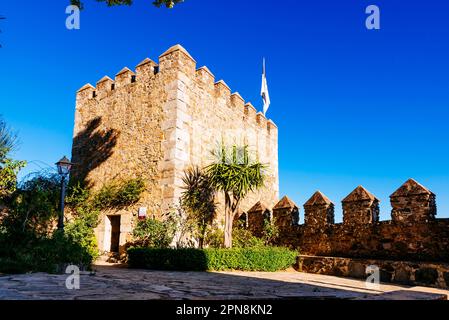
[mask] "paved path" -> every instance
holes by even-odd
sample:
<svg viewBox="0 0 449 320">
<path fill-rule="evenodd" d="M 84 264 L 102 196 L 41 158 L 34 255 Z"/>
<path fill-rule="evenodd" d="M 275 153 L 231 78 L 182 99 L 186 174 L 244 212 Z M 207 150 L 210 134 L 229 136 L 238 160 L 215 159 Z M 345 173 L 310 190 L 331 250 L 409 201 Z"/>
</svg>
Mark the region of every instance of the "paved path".
<svg viewBox="0 0 449 320">
<path fill-rule="evenodd" d="M 376 289 L 367 289 L 363 281 L 326 276 L 291 272 L 266 273 L 228 272 L 215 273 L 175 272 L 166 272 L 139 270 L 134 270 L 109 266 L 94 266 L 95 273 L 81 273 L 80 284 L 80 290 L 67 290 L 65 284 L 67 275 L 51 275 L 42 273 L 22 275 L 0 275 L 0 299 L 29 300 L 79 300 L 150 300 L 154 299 L 175 300 L 187 299 L 192 300 L 229 300 L 274 299 L 416 299 L 441 299 L 447 298 L 448 291 L 419 288 L 411 288 L 389 285 L 382 285 Z"/>
</svg>

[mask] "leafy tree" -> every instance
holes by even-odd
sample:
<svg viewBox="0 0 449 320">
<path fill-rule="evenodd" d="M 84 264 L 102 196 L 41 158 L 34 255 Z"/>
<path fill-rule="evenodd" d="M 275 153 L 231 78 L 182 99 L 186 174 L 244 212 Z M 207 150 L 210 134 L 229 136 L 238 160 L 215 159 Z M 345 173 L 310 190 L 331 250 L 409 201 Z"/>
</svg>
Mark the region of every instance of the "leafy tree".
<svg viewBox="0 0 449 320">
<path fill-rule="evenodd" d="M 251 160 L 249 154 L 248 146 L 239 147 L 235 145 L 230 150 L 222 143 L 220 150 L 215 154 L 217 158 L 217 162 L 210 165 L 205 169 L 210 178 L 210 182 L 215 189 L 224 193 L 225 199 L 225 224 L 224 245 L 227 249 L 232 247 L 232 236 L 233 222 L 242 201 L 248 194 L 263 187 L 265 178 L 264 170 L 266 166 L 257 160 Z"/>
<path fill-rule="evenodd" d="M 9 204 L 10 209 L 7 217 L 7 221 L 12 232 L 23 232 L 32 234 L 46 236 L 51 230 L 52 226 L 58 215 L 60 195 L 60 180 L 57 174 L 53 173 L 38 173 L 22 182 L 12 196 L 11 204 Z"/>
<path fill-rule="evenodd" d="M 208 176 L 197 167 L 187 169 L 183 178 L 184 187 L 184 191 L 181 197 L 181 206 L 187 213 L 189 217 L 196 224 L 198 242 L 201 249 L 204 247 L 204 242 L 208 228 L 213 222 L 215 215 L 216 206 L 215 205 L 215 190 L 211 184 Z"/>
<path fill-rule="evenodd" d="M 4 200 L 12 195 L 16 191 L 17 181 L 17 175 L 20 170 L 25 166 L 26 162 L 22 161 L 17 161 L 9 159 L 4 159 L 6 160 L 0 161 L 0 200 L 4 201 Z"/>
<path fill-rule="evenodd" d="M 152 2 L 154 6 L 159 7 L 164 6 L 168 8 L 172 8 L 177 4 L 182 2 L 185 0 L 156 0 Z M 104 2 L 109 6 L 131 5 L 133 4 L 133 0 L 95 0 L 98 2 Z M 83 8 L 83 2 L 80 0 L 71 0 L 71 4 L 74 5 L 78 6 L 79 8 Z"/>
</svg>

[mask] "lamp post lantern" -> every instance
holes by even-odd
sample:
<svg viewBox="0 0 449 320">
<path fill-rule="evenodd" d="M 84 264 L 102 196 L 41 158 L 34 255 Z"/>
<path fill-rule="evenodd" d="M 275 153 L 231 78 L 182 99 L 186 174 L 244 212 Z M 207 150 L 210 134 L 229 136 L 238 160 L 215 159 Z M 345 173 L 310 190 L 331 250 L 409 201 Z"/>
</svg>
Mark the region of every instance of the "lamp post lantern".
<svg viewBox="0 0 449 320">
<path fill-rule="evenodd" d="M 60 209 L 60 213 L 58 221 L 58 230 L 63 231 L 64 229 L 64 209 L 65 201 L 66 183 L 66 179 L 69 174 L 73 164 L 70 161 L 65 155 L 61 160 L 59 160 L 56 164 L 58 171 L 58 173 L 61 177 L 61 190 Z"/>
</svg>

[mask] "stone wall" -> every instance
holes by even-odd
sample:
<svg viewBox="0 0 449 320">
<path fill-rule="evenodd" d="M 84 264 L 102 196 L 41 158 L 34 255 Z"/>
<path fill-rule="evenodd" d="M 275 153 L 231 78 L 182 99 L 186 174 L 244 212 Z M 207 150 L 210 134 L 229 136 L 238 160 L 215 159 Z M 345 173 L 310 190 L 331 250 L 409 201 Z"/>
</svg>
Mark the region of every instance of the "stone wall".
<svg viewBox="0 0 449 320">
<path fill-rule="evenodd" d="M 277 241 L 277 245 L 286 245 L 300 250 L 302 255 L 395 260 L 449 262 L 449 219 L 435 219 L 436 213 L 435 195 L 429 190 L 413 180 L 409 180 L 397 191 L 391 195 L 392 209 L 392 221 L 379 221 L 379 201 L 363 187 L 359 187 L 343 200 L 343 207 L 344 223 L 335 224 L 333 220 L 334 214 L 334 204 L 319 191 L 304 205 L 305 224 L 297 225 L 297 218 L 293 218 L 294 213 L 299 209 L 291 200 L 283 201 L 283 205 L 274 207 L 272 215 L 278 218 L 274 220 L 280 230 L 280 236 Z M 255 235 L 260 235 L 260 228 L 251 226 L 251 221 L 255 221 L 260 225 L 260 218 L 254 217 L 250 221 L 249 227 Z"/>
<path fill-rule="evenodd" d="M 247 144 L 254 155 L 269 166 L 266 187 L 258 192 L 250 195 L 242 205 L 243 210 L 249 210 L 254 203 L 262 199 L 272 208 L 277 201 L 279 194 L 278 163 L 278 131 L 276 125 L 259 113 L 237 93 L 232 93 L 223 80 L 216 82 L 212 72 L 206 67 L 196 68 L 196 62 L 185 49 L 178 45 L 171 48 L 161 55 L 158 63 L 147 58 L 136 67 L 134 72 L 127 68 L 122 69 L 114 78 L 104 77 L 94 86 L 87 84 L 77 91 L 72 159 L 75 164 L 71 179 L 84 181 L 96 191 L 110 181 L 141 177 L 146 181 L 147 189 L 140 202 L 136 206 L 123 211 L 104 212 L 100 225 L 96 230 L 100 249 L 106 246 L 109 229 L 106 215 L 121 215 L 121 246 L 126 243 L 133 228 L 139 207 L 147 207 L 149 215 L 157 216 L 177 208 L 182 190 L 182 179 L 185 169 L 193 165 L 204 166 L 212 162 L 211 151 L 216 150 L 222 141 L 228 144 Z"/>
<path fill-rule="evenodd" d="M 356 278 L 366 280 L 371 273 L 370 270 L 378 269 L 379 273 L 379 281 L 385 283 L 395 283 L 413 286 L 427 286 L 446 289 L 449 289 L 449 264 L 445 263 L 414 262 L 406 261 L 381 260 L 371 259 L 359 259 L 331 257 L 303 256 L 298 256 L 297 270 L 303 272 L 328 275 Z"/>
</svg>

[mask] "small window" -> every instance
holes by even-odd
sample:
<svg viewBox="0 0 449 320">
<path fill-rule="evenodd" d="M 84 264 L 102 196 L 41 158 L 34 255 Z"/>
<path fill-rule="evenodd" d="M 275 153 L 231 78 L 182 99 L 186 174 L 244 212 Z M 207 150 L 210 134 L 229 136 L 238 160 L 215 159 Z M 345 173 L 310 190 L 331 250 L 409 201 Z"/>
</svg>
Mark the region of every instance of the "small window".
<svg viewBox="0 0 449 320">
<path fill-rule="evenodd" d="M 136 77 L 137 76 L 133 75 L 131 77 L 131 83 L 135 83 L 136 81 Z"/>
<path fill-rule="evenodd" d="M 155 66 L 154 69 L 154 74 L 160 73 L 159 72 L 159 66 Z"/>
<path fill-rule="evenodd" d="M 93 91 L 92 98 L 96 98 L 97 94 L 96 95 L 96 91 Z"/>
<path fill-rule="evenodd" d="M 115 83 L 111 84 L 111 89 L 112 91 L 115 90 L 115 84 L 113 84 Z"/>
</svg>

